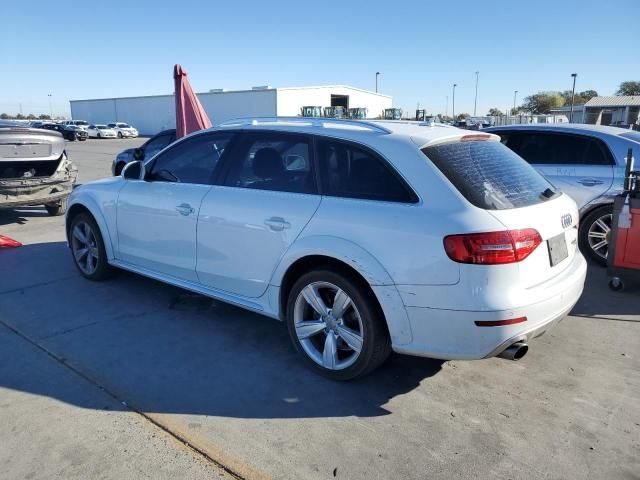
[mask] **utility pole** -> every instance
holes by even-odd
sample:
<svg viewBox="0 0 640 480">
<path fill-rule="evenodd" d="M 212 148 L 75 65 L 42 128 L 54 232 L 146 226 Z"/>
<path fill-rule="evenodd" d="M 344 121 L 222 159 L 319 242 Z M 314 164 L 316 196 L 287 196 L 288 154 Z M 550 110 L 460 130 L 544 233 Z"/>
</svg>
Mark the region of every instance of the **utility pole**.
<svg viewBox="0 0 640 480">
<path fill-rule="evenodd" d="M 382 74 L 380 72 L 376 72 L 375 77 L 376 81 L 375 82 L 375 91 L 377 94 L 378 90 L 378 76 Z"/>
<path fill-rule="evenodd" d="M 574 108 L 575 88 L 577 73 L 572 73 L 571 76 L 573 79 L 572 95 L 570 113 L 570 123 L 572 123 L 573 112 Z"/>
<path fill-rule="evenodd" d="M 477 71 L 475 72 L 476 78 L 475 91 L 474 110 L 474 118 L 476 115 L 477 105 L 478 87 L 479 71 Z"/>
<path fill-rule="evenodd" d="M 514 92 L 514 96 L 513 109 L 512 113 L 515 117 L 516 105 L 516 100 L 518 92 L 518 90 L 515 90 Z"/>
<path fill-rule="evenodd" d="M 456 82 L 455 84 L 454 82 L 452 89 L 452 114 L 454 122 L 455 122 L 456 119 L 455 114 L 455 89 L 457 86 Z"/>
<path fill-rule="evenodd" d="M 48 94 L 48 98 L 50 113 L 50 119 L 53 120 L 52 103 L 52 94 L 50 93 Z"/>
<path fill-rule="evenodd" d="M 446 97 L 445 115 L 447 118 L 448 116 L 448 94 Z"/>
</svg>

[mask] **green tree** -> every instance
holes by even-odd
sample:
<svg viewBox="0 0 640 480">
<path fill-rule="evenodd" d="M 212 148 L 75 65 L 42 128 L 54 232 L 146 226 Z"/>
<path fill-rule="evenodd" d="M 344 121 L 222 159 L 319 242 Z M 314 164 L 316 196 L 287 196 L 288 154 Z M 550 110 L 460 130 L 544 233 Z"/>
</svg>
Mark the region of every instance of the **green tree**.
<svg viewBox="0 0 640 480">
<path fill-rule="evenodd" d="M 592 98 L 598 96 L 597 91 L 593 90 L 586 90 L 584 91 L 575 93 L 574 101 L 574 105 L 583 105 Z M 564 100 L 565 105 L 570 105 L 572 98 L 572 90 L 566 90 L 560 93 Z"/>
<path fill-rule="evenodd" d="M 24 120 L 25 118 L 26 117 L 22 114 L 20 113 L 16 115 L 15 118 L 16 119 L 20 120 Z"/>
<path fill-rule="evenodd" d="M 38 119 L 43 120 L 47 120 L 51 119 L 50 115 L 44 114 L 40 114 L 42 115 L 39 115 Z"/>
<path fill-rule="evenodd" d="M 524 98 L 523 103 L 520 108 L 523 110 L 536 114 L 548 114 L 551 109 L 563 106 L 565 103 L 563 96 L 558 92 L 539 92 Z"/>
<path fill-rule="evenodd" d="M 626 81 L 621 83 L 618 89 L 614 95 L 621 96 L 629 96 L 640 95 L 640 81 Z"/>
<path fill-rule="evenodd" d="M 470 114 L 466 113 L 462 113 L 458 115 L 457 114 L 456 118 L 458 121 L 468 119 L 466 118 L 470 118 Z"/>
<path fill-rule="evenodd" d="M 29 120 L 34 120 L 38 118 L 33 114 L 31 113 L 29 114 L 28 114 L 26 118 Z"/>
<path fill-rule="evenodd" d="M 495 108 L 491 108 L 488 113 L 489 116 L 502 116 L 504 115 L 502 111 L 497 108 L 493 107 Z"/>
<path fill-rule="evenodd" d="M 11 118 L 7 113 L 4 113 L 0 114 L 0 119 L 6 120 Z"/>
</svg>

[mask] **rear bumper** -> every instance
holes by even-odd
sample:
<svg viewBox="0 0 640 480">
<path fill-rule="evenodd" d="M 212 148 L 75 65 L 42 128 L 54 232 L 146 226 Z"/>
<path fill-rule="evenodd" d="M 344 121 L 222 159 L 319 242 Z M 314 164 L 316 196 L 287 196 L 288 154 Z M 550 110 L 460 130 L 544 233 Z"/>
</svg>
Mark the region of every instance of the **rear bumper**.
<svg viewBox="0 0 640 480">
<path fill-rule="evenodd" d="M 56 175 L 46 178 L 37 178 L 26 180 L 0 181 L 0 208 L 7 208 L 23 206 L 30 206 L 54 203 L 70 195 L 76 181 L 77 171 L 71 172 L 73 173 Z"/>
<path fill-rule="evenodd" d="M 582 294 L 586 275 L 586 262 L 581 254 L 576 254 L 571 266 L 563 274 L 561 279 L 555 279 L 549 287 L 547 297 L 534 303 L 497 311 L 475 311 L 420 307 L 406 307 L 412 334 L 412 340 L 409 344 L 393 345 L 393 350 L 399 353 L 445 359 L 480 359 L 495 356 L 517 341 L 529 341 L 542 334 L 567 316 Z M 480 320 L 504 320 L 525 317 L 526 321 L 518 324 L 490 327 L 477 327 L 474 322 Z"/>
</svg>

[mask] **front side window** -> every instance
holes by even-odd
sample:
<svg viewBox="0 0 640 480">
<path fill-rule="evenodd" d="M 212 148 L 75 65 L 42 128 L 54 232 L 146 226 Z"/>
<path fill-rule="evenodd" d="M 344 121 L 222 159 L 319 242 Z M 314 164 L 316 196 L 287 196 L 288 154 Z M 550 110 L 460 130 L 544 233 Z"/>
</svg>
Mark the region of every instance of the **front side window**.
<svg viewBox="0 0 640 480">
<path fill-rule="evenodd" d="M 151 139 L 145 144 L 144 149 L 146 159 L 150 159 L 152 157 L 171 143 L 173 138 L 172 134 L 163 134 L 165 135 L 160 135 Z"/>
<path fill-rule="evenodd" d="M 317 193 L 311 158 L 311 144 L 307 136 L 287 133 L 270 132 L 245 134 L 233 153 L 228 173 L 224 183 L 227 186 L 255 189 L 296 193 Z"/>
<path fill-rule="evenodd" d="M 216 167 L 223 156 L 234 134 L 230 132 L 199 135 L 184 141 L 176 145 L 160 155 L 154 160 L 147 178 L 151 181 L 161 181 L 200 184 L 211 184 Z"/>
<path fill-rule="evenodd" d="M 375 153 L 365 148 L 350 143 L 329 139 L 321 139 L 317 142 L 318 150 L 318 161 L 323 192 L 324 195 L 349 198 L 396 202 L 415 203 L 417 198 L 407 185 L 387 163 Z"/>
</svg>

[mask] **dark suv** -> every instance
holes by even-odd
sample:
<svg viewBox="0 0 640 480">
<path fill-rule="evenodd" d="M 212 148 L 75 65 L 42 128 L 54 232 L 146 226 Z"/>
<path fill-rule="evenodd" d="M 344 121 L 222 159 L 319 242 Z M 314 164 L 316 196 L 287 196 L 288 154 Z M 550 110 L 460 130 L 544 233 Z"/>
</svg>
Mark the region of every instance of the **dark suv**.
<svg viewBox="0 0 640 480">
<path fill-rule="evenodd" d="M 120 175 L 125 165 L 130 162 L 136 160 L 142 161 L 150 158 L 176 140 L 176 129 L 170 129 L 161 132 L 152 137 L 144 143 L 141 147 L 128 149 L 121 152 L 114 160 L 112 164 L 112 174 L 116 176 Z"/>
</svg>

